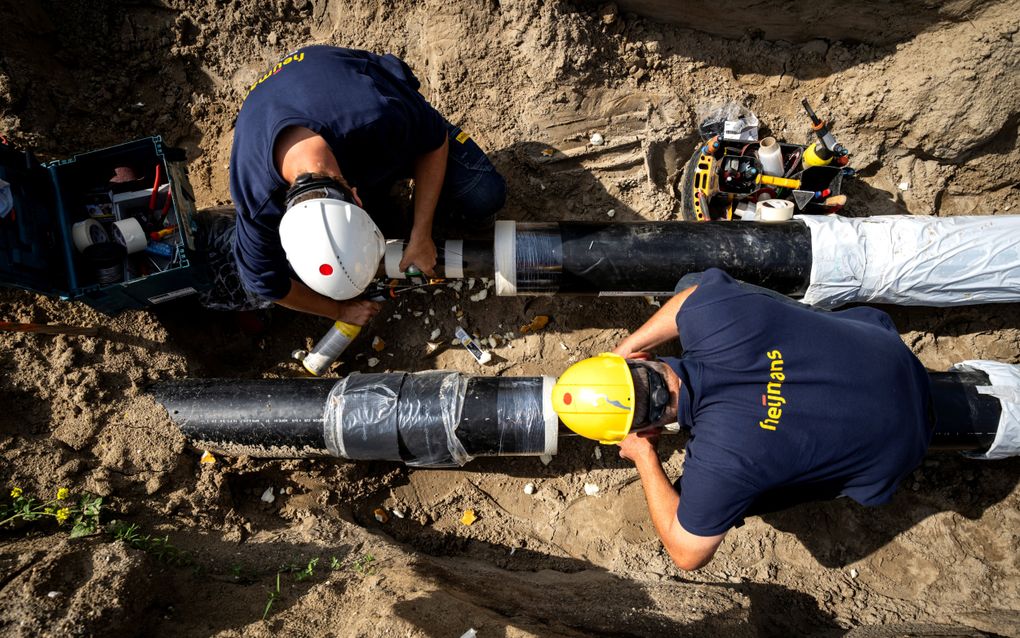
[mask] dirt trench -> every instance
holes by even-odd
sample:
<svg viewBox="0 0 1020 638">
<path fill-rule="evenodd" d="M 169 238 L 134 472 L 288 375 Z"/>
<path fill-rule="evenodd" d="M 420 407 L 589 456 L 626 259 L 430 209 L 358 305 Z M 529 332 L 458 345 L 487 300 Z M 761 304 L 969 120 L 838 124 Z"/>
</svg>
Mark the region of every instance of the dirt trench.
<svg viewBox="0 0 1020 638">
<path fill-rule="evenodd" d="M 0 477 L 37 494 L 65 486 L 105 496 L 108 517 L 134 523 L 189 553 L 183 566 L 102 536 L 73 540 L 51 527 L 0 534 L 0 633 L 7 635 L 260 636 L 264 635 L 457 636 L 474 627 L 480 636 L 872 636 L 887 635 L 1020 636 L 1020 463 L 932 456 L 906 481 L 891 505 L 873 510 L 842 502 L 813 505 L 749 521 L 729 535 L 713 564 L 697 573 L 682 573 L 670 564 L 651 528 L 635 472 L 608 447 L 571 440 L 548 466 L 535 459 L 477 461 L 458 471 L 412 470 L 392 464 L 226 459 L 203 465 L 144 390 L 157 380 L 188 377 L 275 378 L 301 375 L 289 354 L 321 334 L 324 321 L 277 311 L 264 333 L 248 335 L 231 315 L 200 311 L 187 302 L 110 318 L 79 304 L 2 290 L 0 314 L 4 319 L 100 326 L 98 338 L 0 334 Z M 884 3 L 862 3 L 852 16 L 786 2 L 790 19 L 760 3 L 721 24 L 726 4 L 696 2 L 680 17 L 663 3 L 476 2 L 273 1 L 0 2 L 0 134 L 50 160 L 155 134 L 188 152 L 190 176 L 200 207 L 228 206 L 227 170 L 233 121 L 246 88 L 282 53 L 313 41 L 399 54 L 415 70 L 430 101 L 487 149 L 510 186 L 504 218 L 523 220 L 677 219 L 675 184 L 695 141 L 700 113 L 720 101 L 743 101 L 779 137 L 803 142 L 809 129 L 798 102 L 807 96 L 831 118 L 861 177 L 851 190 L 850 214 L 1014 214 L 1020 205 L 1019 8 L 1011 1 L 905 2 L 883 15 Z M 466 351 L 445 347 L 426 357 L 425 344 L 436 327 L 448 342 L 459 307 L 469 328 L 483 335 L 512 335 L 496 348 L 492 375 L 556 374 L 581 357 L 609 349 L 655 309 L 641 299 L 472 297 L 485 283 L 407 297 L 389 305 L 333 373 L 387 370 L 478 369 Z M 932 370 L 972 357 L 1020 363 L 1020 306 L 890 309 L 906 342 Z M 547 330 L 524 336 L 516 329 L 538 313 L 554 317 Z M 682 468 L 681 442 L 661 450 L 671 476 Z M 381 507 L 404 513 L 379 523 L 373 512 Z M 389 344 L 381 354 L 369 349 L 373 335 Z M 479 517 L 470 527 L 459 521 L 468 508 Z M 316 558 L 312 576 L 297 577 Z M 607 144 L 588 143 L 597 131 Z"/>
</svg>

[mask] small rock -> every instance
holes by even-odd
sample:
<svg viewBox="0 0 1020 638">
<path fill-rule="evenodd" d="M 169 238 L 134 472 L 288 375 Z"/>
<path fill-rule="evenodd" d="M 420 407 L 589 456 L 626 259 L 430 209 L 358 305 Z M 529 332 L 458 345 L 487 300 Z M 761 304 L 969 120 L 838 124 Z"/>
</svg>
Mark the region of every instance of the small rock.
<svg viewBox="0 0 1020 638">
<path fill-rule="evenodd" d="M 371 346 L 376 352 L 381 352 L 385 347 L 385 341 L 379 337 L 375 336 L 372 341 Z"/>
<path fill-rule="evenodd" d="M 48 598 L 53 599 L 57 598 L 61 596 L 61 592 L 57 591 L 50 591 L 46 594 Z"/>
<path fill-rule="evenodd" d="M 907 181 L 901 181 L 898 185 L 898 189 L 901 191 L 906 191 L 910 190 L 910 183 Z"/>
<path fill-rule="evenodd" d="M 475 294 L 470 296 L 470 300 L 476 302 L 482 301 L 487 297 L 488 293 L 488 289 L 482 289 L 481 291 Z"/>
<path fill-rule="evenodd" d="M 859 571 L 855 568 L 851 568 L 849 572 L 849 575 L 851 579 L 855 579 L 859 576 Z"/>
<path fill-rule="evenodd" d="M 605 140 L 603 136 L 599 133 L 593 133 L 590 138 L 590 143 L 595 146 L 600 146 L 604 144 Z"/>
<path fill-rule="evenodd" d="M 380 362 L 379 358 L 372 357 L 367 360 L 367 365 L 371 368 L 377 366 Z"/>
<path fill-rule="evenodd" d="M 532 483 L 529 482 L 524 485 L 523 490 L 525 494 L 530 495 L 534 494 L 536 490 L 536 486 Z"/>
<path fill-rule="evenodd" d="M 596 495 L 599 491 L 599 486 L 593 483 L 585 483 L 584 488 L 585 495 L 592 496 Z"/>
<path fill-rule="evenodd" d="M 601 460 L 602 458 L 602 453 L 601 446 L 596 446 L 594 450 L 594 456 L 596 460 Z"/>
<path fill-rule="evenodd" d="M 543 464 L 544 465 L 548 465 L 552 462 L 553 456 L 548 454 L 544 454 L 539 456 L 539 458 Z"/>
<path fill-rule="evenodd" d="M 611 210 L 607 211 L 607 215 L 610 219 L 611 218 L 615 217 L 616 212 L 615 209 L 609 209 Z"/>
<path fill-rule="evenodd" d="M 429 340 L 434 341 L 439 337 L 441 333 L 441 329 L 437 328 L 431 332 Z"/>
<path fill-rule="evenodd" d="M 405 511 L 401 509 L 397 508 L 395 508 L 391 510 L 391 511 L 393 515 L 400 519 L 404 519 L 406 515 Z"/>
<path fill-rule="evenodd" d="M 261 495 L 261 499 L 262 501 L 270 504 L 274 502 L 276 497 L 274 495 L 272 487 L 268 487 Z"/>
</svg>

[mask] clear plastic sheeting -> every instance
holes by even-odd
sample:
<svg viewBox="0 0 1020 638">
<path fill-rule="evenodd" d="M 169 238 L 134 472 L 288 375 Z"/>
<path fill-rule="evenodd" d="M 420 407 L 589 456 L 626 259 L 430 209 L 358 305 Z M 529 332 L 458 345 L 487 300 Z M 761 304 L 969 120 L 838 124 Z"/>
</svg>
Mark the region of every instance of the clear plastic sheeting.
<svg viewBox="0 0 1020 638">
<path fill-rule="evenodd" d="M 977 360 L 969 360 L 954 365 L 953 370 L 978 370 L 984 372 L 989 377 L 989 385 L 975 387 L 978 393 L 994 397 L 999 400 L 1001 407 L 1000 421 L 992 444 L 987 451 L 981 454 L 971 454 L 972 458 L 990 459 L 1001 459 L 1020 455 L 1020 366 L 991 361 Z"/>
<path fill-rule="evenodd" d="M 336 456 L 354 460 L 399 460 L 416 467 L 447 467 L 463 465 L 476 456 L 537 455 L 556 453 L 558 419 L 546 413 L 549 384 L 542 378 L 505 378 L 474 377 L 455 372 L 430 371 L 417 373 L 355 374 L 338 382 L 332 389 L 326 402 L 324 417 L 324 438 L 327 449 Z"/>
<path fill-rule="evenodd" d="M 812 259 L 810 283 L 802 301 L 809 304 L 829 308 L 855 302 L 867 302 L 922 306 L 946 306 L 1020 301 L 1020 216 L 982 216 L 943 218 L 915 216 L 879 216 L 867 218 L 848 218 L 833 216 L 797 216 L 811 231 Z"/>
<path fill-rule="evenodd" d="M 397 406 L 406 373 L 391 374 L 353 375 L 339 381 L 330 392 L 324 407 L 324 437 L 327 449 L 335 456 L 355 460 L 402 460 L 399 452 Z"/>
<path fill-rule="evenodd" d="M 499 379 L 500 387 L 496 402 L 496 418 L 498 430 L 496 455 L 529 455 L 549 453 L 555 454 L 555 449 L 550 452 L 544 450 L 546 439 L 543 431 L 537 438 L 533 429 L 539 426 L 544 427 L 544 420 L 536 420 L 536 415 L 542 416 L 543 410 L 543 377 L 538 377 Z M 544 449 L 535 449 L 535 442 L 541 443 Z"/>
</svg>

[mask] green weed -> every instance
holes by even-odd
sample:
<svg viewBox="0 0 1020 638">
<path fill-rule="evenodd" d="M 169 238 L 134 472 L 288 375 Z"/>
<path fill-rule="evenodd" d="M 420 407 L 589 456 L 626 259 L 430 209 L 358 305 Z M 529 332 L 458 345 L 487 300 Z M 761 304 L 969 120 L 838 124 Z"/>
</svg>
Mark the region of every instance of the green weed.
<svg viewBox="0 0 1020 638">
<path fill-rule="evenodd" d="M 20 521 L 30 522 L 53 519 L 60 527 L 70 523 L 70 538 L 76 538 L 95 534 L 99 529 L 99 520 L 102 507 L 102 497 L 86 493 L 73 498 L 68 488 L 59 488 L 54 498 L 45 500 L 26 495 L 21 487 L 15 487 L 10 491 L 10 502 L 0 503 L 0 528 L 13 525 Z"/>
</svg>

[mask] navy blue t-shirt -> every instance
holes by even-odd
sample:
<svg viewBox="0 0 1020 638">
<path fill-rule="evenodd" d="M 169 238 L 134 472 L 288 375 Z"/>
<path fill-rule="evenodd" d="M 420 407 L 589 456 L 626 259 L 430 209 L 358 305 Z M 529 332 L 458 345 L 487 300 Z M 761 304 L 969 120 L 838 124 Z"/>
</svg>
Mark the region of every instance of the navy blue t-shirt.
<svg viewBox="0 0 1020 638">
<path fill-rule="evenodd" d="M 283 298 L 290 290 L 290 272 L 277 230 L 284 211 L 284 196 L 288 186 L 274 166 L 273 147 L 278 134 L 287 126 L 303 126 L 321 135 L 332 149 L 344 177 L 353 186 L 365 190 L 387 185 L 411 174 L 414 159 L 441 146 L 447 135 L 445 119 L 416 91 L 420 84 L 408 67 L 397 57 L 326 46 L 309 46 L 287 56 L 252 85 L 237 117 L 230 163 L 230 190 L 238 215 L 235 255 L 243 284 L 254 293 L 273 299 Z"/>
<path fill-rule="evenodd" d="M 845 495 L 863 504 L 876 505 L 888 501 L 902 478 L 916 467 L 925 453 L 930 437 L 928 376 L 923 366 L 901 340 L 888 314 L 866 306 L 829 314 L 780 300 L 739 285 L 725 272 L 710 269 L 680 309 L 676 320 L 684 355 L 681 359 L 663 358 L 682 378 L 678 422 L 691 429 L 682 476 L 677 483 L 681 495 L 677 515 L 682 528 L 701 537 L 722 534 L 763 502 L 797 502 Z"/>
</svg>

